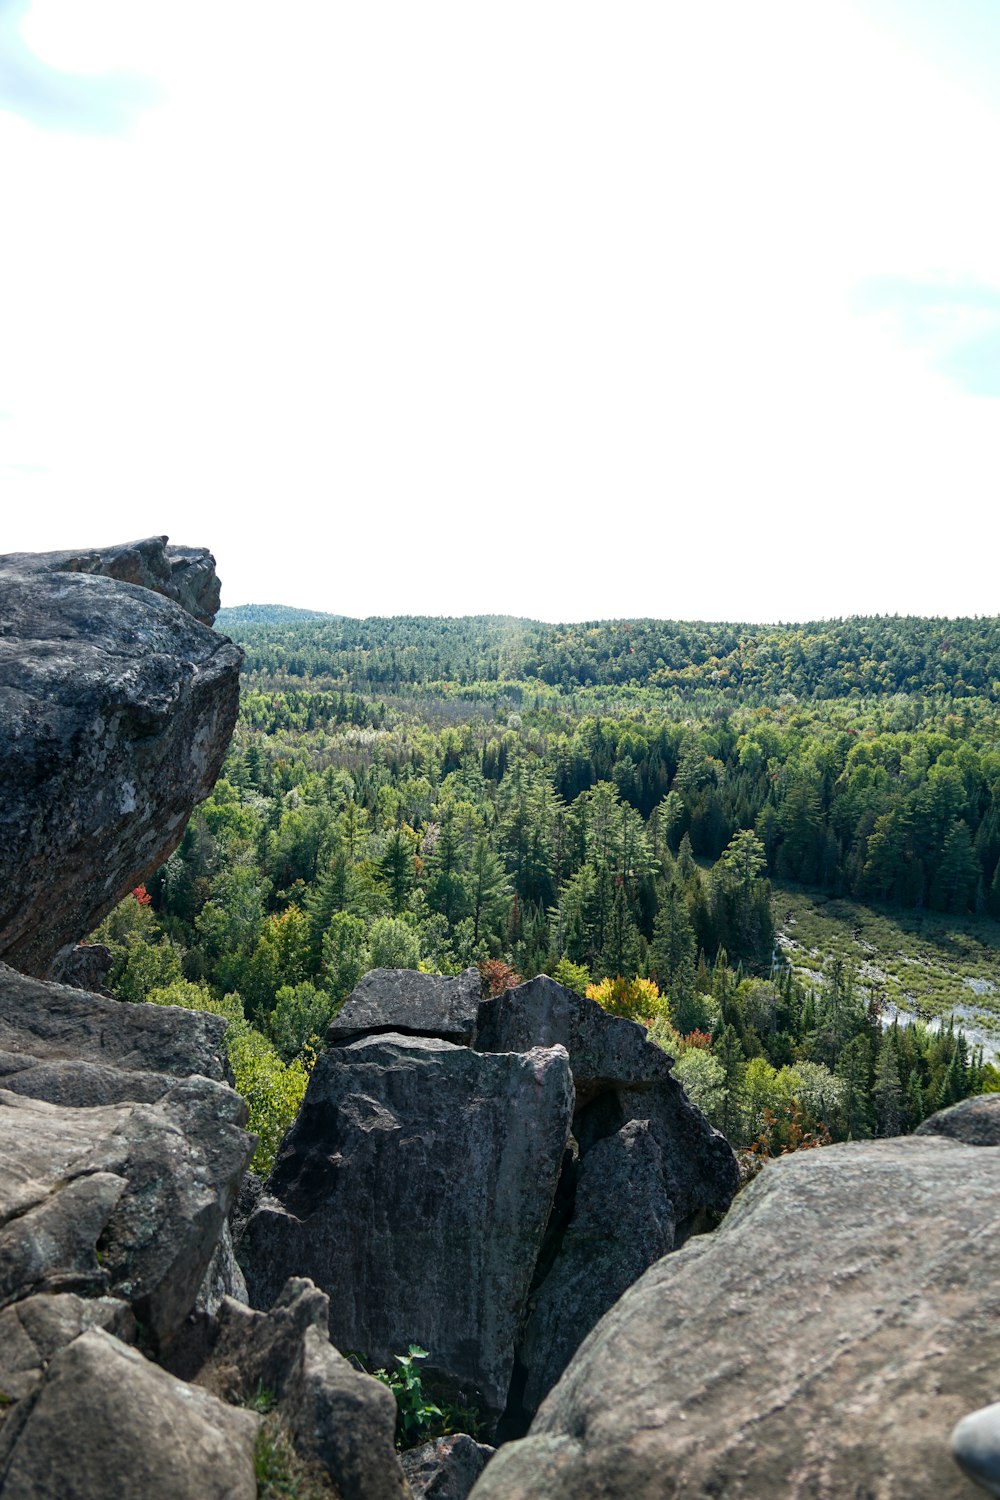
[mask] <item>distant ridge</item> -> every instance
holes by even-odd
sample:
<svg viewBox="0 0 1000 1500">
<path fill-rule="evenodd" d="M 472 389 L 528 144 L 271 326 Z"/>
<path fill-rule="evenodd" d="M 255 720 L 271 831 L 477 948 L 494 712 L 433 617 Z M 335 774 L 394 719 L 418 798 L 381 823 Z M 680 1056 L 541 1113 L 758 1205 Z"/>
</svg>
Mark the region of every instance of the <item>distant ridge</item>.
<svg viewBox="0 0 1000 1500">
<path fill-rule="evenodd" d="M 327 612 L 300 608 L 278 604 L 246 604 L 238 606 L 223 607 L 219 610 L 216 619 L 216 627 L 223 629 L 227 627 L 237 628 L 249 625 L 273 625 L 318 619 L 333 620 L 346 618 Z"/>
</svg>

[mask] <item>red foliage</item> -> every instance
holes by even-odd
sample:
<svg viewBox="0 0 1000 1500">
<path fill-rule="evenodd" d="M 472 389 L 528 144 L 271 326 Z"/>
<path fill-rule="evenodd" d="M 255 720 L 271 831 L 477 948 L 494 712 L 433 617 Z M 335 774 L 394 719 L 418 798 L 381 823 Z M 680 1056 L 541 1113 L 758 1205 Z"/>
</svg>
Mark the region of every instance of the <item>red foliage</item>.
<svg viewBox="0 0 1000 1500">
<path fill-rule="evenodd" d="M 710 1051 L 712 1044 L 712 1033 L 696 1029 L 682 1036 L 682 1049 L 687 1050 L 693 1048 Z"/>
<path fill-rule="evenodd" d="M 480 962 L 478 966 L 481 976 L 483 998 L 490 998 L 500 995 L 508 988 L 514 987 L 522 983 L 522 978 L 509 964 L 499 959 L 488 959 Z"/>
<path fill-rule="evenodd" d="M 141 884 L 130 892 L 134 897 L 140 906 L 148 906 L 152 904 L 152 897 L 147 891 L 144 884 Z"/>
</svg>

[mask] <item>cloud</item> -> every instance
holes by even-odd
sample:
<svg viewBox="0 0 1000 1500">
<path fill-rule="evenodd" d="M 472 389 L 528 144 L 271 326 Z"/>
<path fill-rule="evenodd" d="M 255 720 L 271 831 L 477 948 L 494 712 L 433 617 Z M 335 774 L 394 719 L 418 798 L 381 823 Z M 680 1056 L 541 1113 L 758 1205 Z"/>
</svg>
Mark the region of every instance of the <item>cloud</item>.
<svg viewBox="0 0 1000 1500">
<path fill-rule="evenodd" d="M 66 71 L 50 66 L 29 48 L 22 35 L 22 23 L 30 7 L 30 0 L 0 0 L 0 110 L 18 115 L 40 129 L 103 136 L 128 135 L 139 113 L 159 101 L 160 91 L 152 81 L 121 69 L 90 75 Z"/>
<path fill-rule="evenodd" d="M 885 275 L 866 278 L 855 288 L 854 309 L 887 322 L 902 344 L 924 351 L 935 369 L 960 389 L 974 395 L 1000 399 L 1000 288 L 967 279 L 913 278 Z"/>
</svg>

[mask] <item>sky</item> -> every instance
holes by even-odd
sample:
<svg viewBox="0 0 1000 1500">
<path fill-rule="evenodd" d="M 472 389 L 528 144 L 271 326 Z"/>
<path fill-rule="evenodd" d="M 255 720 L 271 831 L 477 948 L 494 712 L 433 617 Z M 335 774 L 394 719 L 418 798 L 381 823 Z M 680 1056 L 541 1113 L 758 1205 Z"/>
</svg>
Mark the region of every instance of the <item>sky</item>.
<svg viewBox="0 0 1000 1500">
<path fill-rule="evenodd" d="M 876 612 L 963 615 L 999 613 L 1000 384 L 1000 7 L 995 0 L 640 0 L 422 1 L 240 0 L 0 0 L 0 552 L 100 545 L 160 533 L 214 550 L 227 604 L 277 602 L 352 615 L 504 613 L 555 621 L 633 616 L 785 622 Z"/>
</svg>

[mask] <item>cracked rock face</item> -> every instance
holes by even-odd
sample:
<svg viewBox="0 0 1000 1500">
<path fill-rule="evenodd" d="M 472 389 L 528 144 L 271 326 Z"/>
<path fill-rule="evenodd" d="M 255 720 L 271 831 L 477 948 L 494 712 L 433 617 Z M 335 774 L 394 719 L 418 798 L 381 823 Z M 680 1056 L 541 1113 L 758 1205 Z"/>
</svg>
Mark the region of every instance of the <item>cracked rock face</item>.
<svg viewBox="0 0 1000 1500">
<path fill-rule="evenodd" d="M 564 1048 L 535 1048 L 524 1054 L 479 1054 L 439 1039 L 388 1034 L 364 1038 L 322 1054 L 313 1071 L 303 1104 L 241 1242 L 240 1255 L 253 1304 L 268 1307 L 288 1275 L 307 1276 L 329 1293 L 333 1342 L 385 1366 L 413 1340 L 430 1350 L 433 1373 L 498 1417 L 506 1404 L 520 1319 L 548 1218 L 572 1115 L 574 1089 Z"/>
<path fill-rule="evenodd" d="M 134 886 L 149 876 L 176 848 L 193 805 L 207 796 L 217 776 L 235 722 L 241 650 L 194 619 L 178 602 L 157 592 L 93 572 L 28 567 L 29 559 L 0 559 L 0 785 L 0 958 L 24 973 L 57 979 L 75 944 Z"/>
<path fill-rule="evenodd" d="M 130 1303 L 155 1343 L 164 1344 L 175 1333 L 193 1305 L 254 1146 L 242 1127 L 247 1115 L 243 1101 L 227 1087 L 197 1076 L 174 1083 L 158 1102 L 69 1109 L 0 1089 L 0 1154 L 7 1165 L 0 1179 L 0 1307 L 37 1293 L 70 1292 L 87 1296 L 112 1295 Z"/>
</svg>

